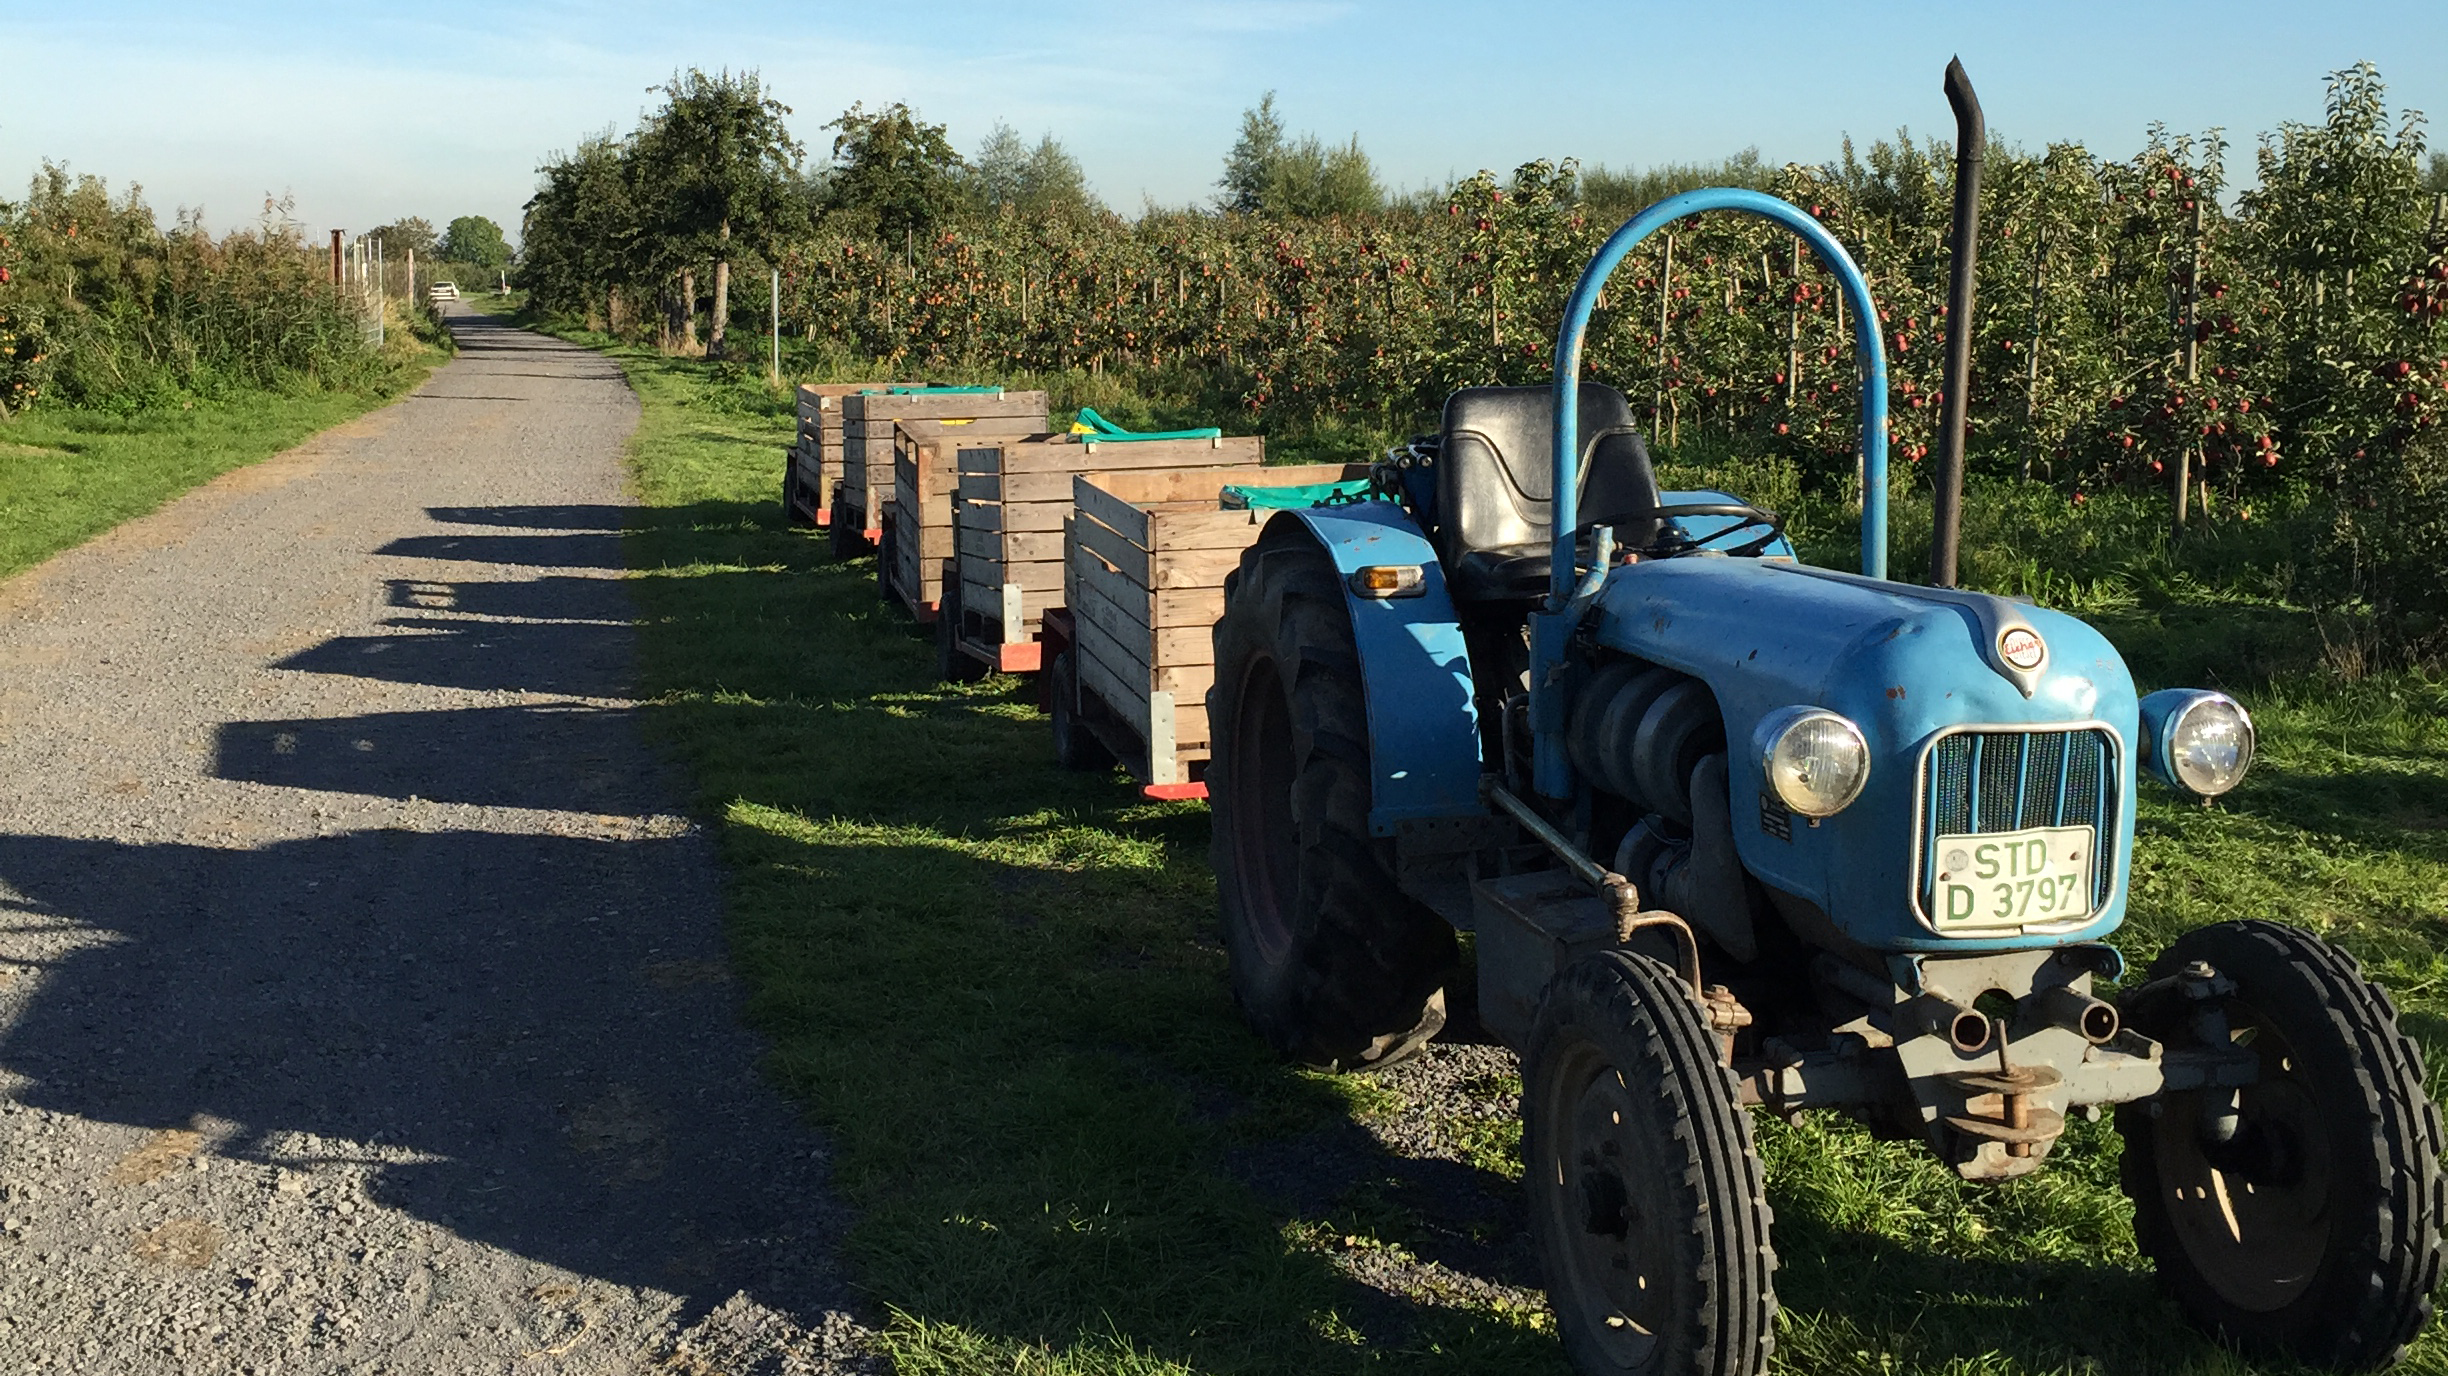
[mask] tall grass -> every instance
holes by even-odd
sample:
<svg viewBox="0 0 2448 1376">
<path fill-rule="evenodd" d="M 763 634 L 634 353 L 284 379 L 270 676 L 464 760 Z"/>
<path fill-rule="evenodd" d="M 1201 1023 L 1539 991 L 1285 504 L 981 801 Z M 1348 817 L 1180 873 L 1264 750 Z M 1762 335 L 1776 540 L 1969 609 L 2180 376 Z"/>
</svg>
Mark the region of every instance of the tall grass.
<svg viewBox="0 0 2448 1376">
<path fill-rule="evenodd" d="M 283 202 L 268 202 L 258 225 L 216 237 L 204 228 L 199 214 L 182 211 L 165 230 L 135 185 L 114 196 L 104 180 L 46 161 L 22 204 L 0 204 L 0 247 L 14 263 L 0 289 L 0 327 L 33 345 L 0 355 L 0 399 L 122 413 L 249 391 L 358 390 L 376 386 L 394 363 L 366 344 L 355 306 L 332 290 L 325 254 L 305 241 Z"/>
</svg>

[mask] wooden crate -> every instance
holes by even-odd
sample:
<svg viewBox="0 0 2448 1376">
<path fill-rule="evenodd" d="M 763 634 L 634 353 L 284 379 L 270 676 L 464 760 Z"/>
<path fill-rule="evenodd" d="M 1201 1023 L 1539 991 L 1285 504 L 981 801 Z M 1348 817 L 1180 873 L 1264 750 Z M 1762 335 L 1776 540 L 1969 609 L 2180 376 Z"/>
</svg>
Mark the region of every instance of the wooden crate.
<svg viewBox="0 0 2448 1376">
<path fill-rule="evenodd" d="M 797 425 L 793 443 L 785 452 L 784 500 L 787 518 L 793 525 L 821 527 L 830 526 L 832 496 L 841 479 L 844 411 L 843 398 L 864 390 L 925 385 L 920 383 L 855 382 L 802 384 L 797 387 Z"/>
<path fill-rule="evenodd" d="M 1256 468 L 1264 462 L 1264 442 L 1258 437 L 1114 442 L 1067 434 L 959 443 L 959 481 L 954 514 L 956 595 L 946 605 L 957 609 L 956 642 L 962 653 L 1005 672 L 1033 672 L 1042 664 L 1037 634 L 1045 608 L 1060 604 L 1064 586 L 1063 523 L 1074 507 L 1073 475 L 1086 471 L 1149 471 L 1195 468 Z"/>
<path fill-rule="evenodd" d="M 1065 592 L 1081 706 L 1080 715 L 1140 777 L 1150 797 L 1204 797 L 1203 773 L 1211 744 L 1205 698 L 1214 674 L 1211 630 L 1222 610 L 1224 579 L 1276 511 L 1219 509 L 1225 486 L 1292 486 L 1366 478 L 1368 465 L 1085 472 L 1073 477 L 1075 513 L 1065 525 Z M 1114 740 L 1114 727 L 1136 739 Z"/>
<path fill-rule="evenodd" d="M 955 457 L 959 445 L 984 438 L 1019 438 L 1046 434 L 1047 418 L 1042 412 L 1031 415 L 938 420 L 904 419 L 895 422 L 892 465 L 893 485 L 887 527 L 890 531 L 888 587 L 922 621 L 932 621 L 941 602 L 944 568 L 954 555 L 953 505 L 958 473 Z"/>
<path fill-rule="evenodd" d="M 880 541 L 894 496 L 893 441 L 895 423 L 905 418 L 930 420 L 1036 417 L 1036 430 L 1045 430 L 1046 394 L 1041 391 L 994 393 L 917 393 L 859 392 L 843 397 L 842 472 L 834 505 L 836 521 L 849 519 L 869 542 Z"/>
</svg>

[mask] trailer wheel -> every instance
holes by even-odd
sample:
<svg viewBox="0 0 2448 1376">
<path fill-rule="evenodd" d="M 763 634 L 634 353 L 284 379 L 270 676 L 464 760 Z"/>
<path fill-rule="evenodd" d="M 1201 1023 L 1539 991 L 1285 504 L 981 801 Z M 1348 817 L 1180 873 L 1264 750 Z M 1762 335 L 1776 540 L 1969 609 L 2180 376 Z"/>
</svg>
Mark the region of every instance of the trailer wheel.
<svg viewBox="0 0 2448 1376">
<path fill-rule="evenodd" d="M 786 525 L 796 528 L 813 528 L 816 524 L 812 510 L 803 514 L 799 501 L 798 462 L 796 456 L 786 456 L 783 472 L 783 503 Z"/>
<path fill-rule="evenodd" d="M 2217 923 L 2184 934 L 2152 966 L 2154 982 L 2203 962 L 2235 984 L 2235 994 L 2220 1000 L 2231 1041 L 2252 1048 L 2260 1079 L 2238 1090 L 2170 1093 L 2120 1107 L 2116 1121 L 2125 1142 L 2120 1181 L 2134 1204 L 2136 1239 L 2181 1309 L 2212 1337 L 2238 1348 L 2338 1369 L 2371 1370 L 2396 1362 L 2431 1314 L 2430 1294 L 2439 1272 L 2443 1204 L 2441 1115 L 2424 1093 L 2421 1053 L 2397 1027 L 2395 1009 L 2348 955 L 2306 931 L 2267 921 Z M 2160 987 L 2128 1000 L 2130 1026 L 2173 1047 L 2203 1046 L 2198 1004 Z M 2210 1124 L 2226 1093 L 2236 1096 L 2233 1134 L 2211 1131 Z"/>
<path fill-rule="evenodd" d="M 1057 763 L 1065 769 L 1084 772 L 1110 771 L 1118 761 L 1099 738 L 1077 719 L 1078 697 L 1076 651 L 1067 649 L 1055 655 L 1047 670 L 1047 690 L 1051 699 L 1050 718 Z"/>
<path fill-rule="evenodd" d="M 984 678 L 987 666 L 961 649 L 962 607 L 960 585 L 956 578 L 947 578 L 944 585 L 936 627 L 937 666 L 939 679 L 948 682 L 972 682 Z"/>
<path fill-rule="evenodd" d="M 1443 987 L 1459 959 L 1451 928 L 1401 891 L 1392 870 L 1391 842 L 1370 836 L 1370 741 L 1357 649 L 1335 567 L 1303 531 L 1284 523 L 1262 535 L 1227 581 L 1224 612 L 1214 629 L 1216 675 L 1208 699 L 1212 749 L 1206 779 L 1213 815 L 1213 853 L 1234 995 L 1250 1023 L 1277 1051 L 1304 1063 L 1339 1070 L 1379 1069 L 1411 1054 L 1443 1027 L 1446 1015 Z"/>
<path fill-rule="evenodd" d="M 838 562 L 845 562 L 856 557 L 861 551 L 863 537 L 853 522 L 844 520 L 838 486 L 831 496 L 831 519 L 828 526 L 828 535 L 831 555 Z"/>
<path fill-rule="evenodd" d="M 1668 1376 L 1743 1376 L 1768 1369 L 1776 1307 L 1770 1209 L 1749 1119 L 1688 988 L 1667 965 L 1626 951 L 1602 951 L 1577 960 L 1554 978 L 1541 1003 L 1524 1063 L 1523 1148 L 1531 1223 L 1560 1337 L 1576 1371 Z"/>
</svg>

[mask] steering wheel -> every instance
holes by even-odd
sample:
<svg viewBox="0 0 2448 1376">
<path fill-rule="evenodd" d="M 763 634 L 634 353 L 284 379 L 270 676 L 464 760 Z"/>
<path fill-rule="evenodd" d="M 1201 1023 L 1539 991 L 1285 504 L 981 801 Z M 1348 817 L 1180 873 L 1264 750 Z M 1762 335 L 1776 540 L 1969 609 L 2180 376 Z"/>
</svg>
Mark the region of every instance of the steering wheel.
<svg viewBox="0 0 2448 1376">
<path fill-rule="evenodd" d="M 1683 503 L 1657 506 L 1651 514 L 1662 523 L 1686 516 L 1713 516 L 1735 518 L 1732 524 L 1698 537 L 1668 535 L 1662 532 L 1658 542 L 1637 552 L 1644 558 L 1672 558 L 1709 549 L 1718 541 L 1744 531 L 1765 527 L 1765 532 L 1721 553 L 1734 557 L 1754 557 L 1783 537 L 1782 519 L 1777 513 L 1741 503 Z"/>
</svg>

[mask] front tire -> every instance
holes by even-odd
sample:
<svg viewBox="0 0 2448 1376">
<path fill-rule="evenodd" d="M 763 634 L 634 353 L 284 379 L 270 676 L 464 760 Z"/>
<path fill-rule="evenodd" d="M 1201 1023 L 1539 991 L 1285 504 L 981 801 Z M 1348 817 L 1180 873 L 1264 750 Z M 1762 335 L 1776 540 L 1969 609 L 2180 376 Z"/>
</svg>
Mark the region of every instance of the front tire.
<svg viewBox="0 0 2448 1376">
<path fill-rule="evenodd" d="M 2424 1093 L 2420 1052 L 2399 1029 L 2387 995 L 2364 978 L 2351 957 L 2306 931 L 2266 921 L 2232 921 L 2187 932 L 2153 964 L 2154 982 L 2204 962 L 2237 986 L 2223 1004 L 2231 1041 L 2251 1047 L 2261 1066 L 2258 1081 L 2235 1092 L 2238 1129 L 2221 1145 L 2204 1129 L 2204 1090 L 2168 1094 L 2119 1108 L 2123 1189 L 2134 1202 L 2136 1239 L 2179 1306 L 2210 1336 L 2240 1349 L 2343 1370 L 2374 1370 L 2396 1362 L 2428 1318 L 2441 1260 L 2441 1115 Z M 2127 1005 L 2134 1029 L 2173 1046 L 2201 1045 L 2192 1003 L 2163 986 Z"/>
<path fill-rule="evenodd" d="M 1769 1204 L 1749 1118 L 1687 986 L 1667 965 L 1626 951 L 1601 951 L 1574 962 L 1554 979 L 1542 1000 L 1524 1063 L 1523 1148 L 1530 1218 L 1560 1336 L 1577 1372 L 1637 1376 L 1745 1376 L 1768 1369 L 1775 1313 Z"/>
<path fill-rule="evenodd" d="M 1296 524 L 1280 521 L 1250 547 L 1226 585 L 1224 612 L 1213 629 L 1217 674 L 1207 699 L 1213 750 L 1206 777 L 1213 818 L 1213 853 L 1234 994 L 1248 1021 L 1280 1054 L 1335 1071 L 1383 1068 L 1411 1055 L 1445 1025 L 1444 985 L 1458 961 L 1452 928 L 1397 887 L 1389 843 L 1370 835 L 1370 741 L 1358 652 L 1332 560 Z"/>
</svg>

